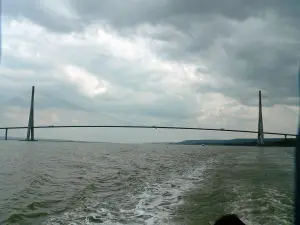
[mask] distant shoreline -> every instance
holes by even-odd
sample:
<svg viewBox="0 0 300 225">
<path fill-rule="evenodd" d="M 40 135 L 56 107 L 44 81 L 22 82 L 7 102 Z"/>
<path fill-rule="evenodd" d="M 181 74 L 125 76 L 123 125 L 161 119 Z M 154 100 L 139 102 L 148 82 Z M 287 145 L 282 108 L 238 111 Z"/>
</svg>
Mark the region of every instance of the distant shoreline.
<svg viewBox="0 0 300 225">
<path fill-rule="evenodd" d="M 222 146 L 258 146 L 257 141 L 254 139 L 234 139 L 230 140 L 187 140 L 180 142 L 173 142 L 169 144 L 184 145 L 201 145 Z M 261 146 L 268 147 L 295 147 L 296 145 L 296 139 L 294 138 L 280 139 L 273 139 L 269 138 L 271 139 L 265 139 L 265 143 Z"/>
</svg>

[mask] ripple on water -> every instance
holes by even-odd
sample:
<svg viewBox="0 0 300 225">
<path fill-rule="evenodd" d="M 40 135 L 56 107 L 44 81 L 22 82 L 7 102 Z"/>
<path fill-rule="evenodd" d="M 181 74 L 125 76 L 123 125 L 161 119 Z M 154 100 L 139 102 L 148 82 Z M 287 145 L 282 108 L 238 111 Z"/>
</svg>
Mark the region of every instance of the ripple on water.
<svg viewBox="0 0 300 225">
<path fill-rule="evenodd" d="M 75 224 L 95 224 L 99 223 L 104 224 L 150 224 L 164 224 L 168 223 L 173 214 L 175 207 L 183 203 L 183 196 L 184 192 L 194 187 L 195 183 L 203 181 L 202 174 L 206 167 L 206 165 L 191 172 L 180 175 L 173 175 L 171 179 L 160 183 L 155 183 L 151 184 L 147 183 L 144 187 L 142 192 L 134 194 L 123 195 L 120 201 L 104 202 L 95 195 L 89 199 L 82 205 L 71 211 L 63 213 L 61 216 L 51 218 L 44 224 L 51 225 L 68 223 L 72 222 Z"/>
</svg>

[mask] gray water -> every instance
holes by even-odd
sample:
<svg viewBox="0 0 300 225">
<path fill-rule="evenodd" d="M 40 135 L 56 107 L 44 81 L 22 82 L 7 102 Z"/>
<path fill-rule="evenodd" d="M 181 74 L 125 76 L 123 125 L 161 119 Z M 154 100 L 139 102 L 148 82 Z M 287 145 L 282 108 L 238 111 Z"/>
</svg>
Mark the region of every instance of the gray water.
<svg viewBox="0 0 300 225">
<path fill-rule="evenodd" d="M 225 147 L 142 144 L 59 143 L 49 142 L 32 142 L 0 141 L 0 224 L 42 224 L 46 225 L 73 224 L 210 224 L 224 213 L 235 213 L 239 216 L 248 224 L 293 224 L 293 148 Z"/>
</svg>

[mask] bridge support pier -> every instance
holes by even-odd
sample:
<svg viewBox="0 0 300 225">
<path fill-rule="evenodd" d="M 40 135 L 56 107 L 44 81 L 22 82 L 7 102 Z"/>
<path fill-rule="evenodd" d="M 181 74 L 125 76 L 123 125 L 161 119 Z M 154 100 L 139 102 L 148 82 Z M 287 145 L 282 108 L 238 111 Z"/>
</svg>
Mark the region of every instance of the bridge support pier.
<svg viewBox="0 0 300 225">
<path fill-rule="evenodd" d="M 34 141 L 34 96 L 35 88 L 36 87 L 32 86 L 31 103 L 29 117 L 28 125 L 27 134 L 26 140 L 29 141 Z"/>
<path fill-rule="evenodd" d="M 8 130 L 8 128 L 6 128 L 5 131 L 5 140 L 7 140 Z"/>
<path fill-rule="evenodd" d="M 258 145 L 263 145 L 264 143 L 264 139 L 263 124 L 262 109 L 261 95 L 261 91 L 259 91 L 259 113 L 258 128 L 258 134 L 257 141 Z"/>
</svg>

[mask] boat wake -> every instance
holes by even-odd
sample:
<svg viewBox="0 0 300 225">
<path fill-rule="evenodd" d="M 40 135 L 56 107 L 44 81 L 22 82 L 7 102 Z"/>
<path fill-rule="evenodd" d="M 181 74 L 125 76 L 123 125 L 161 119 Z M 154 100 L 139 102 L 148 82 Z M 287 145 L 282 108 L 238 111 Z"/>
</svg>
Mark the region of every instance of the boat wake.
<svg viewBox="0 0 300 225">
<path fill-rule="evenodd" d="M 207 169 L 208 165 L 203 165 L 188 172 L 180 175 L 173 174 L 170 179 L 164 182 L 151 184 L 145 183 L 143 190 L 139 193 L 135 194 L 126 194 L 121 201 L 102 202 L 101 199 L 95 196 L 87 201 L 81 206 L 75 209 L 70 212 L 66 212 L 59 216 L 50 218 L 45 224 L 47 225 L 74 224 L 105 224 L 110 225 L 129 224 L 145 224 L 149 225 L 156 224 L 170 224 L 172 223 L 171 219 L 177 206 L 182 204 L 184 200 L 183 196 L 185 192 L 199 186 L 204 178 L 203 177 L 203 172 Z"/>
</svg>

